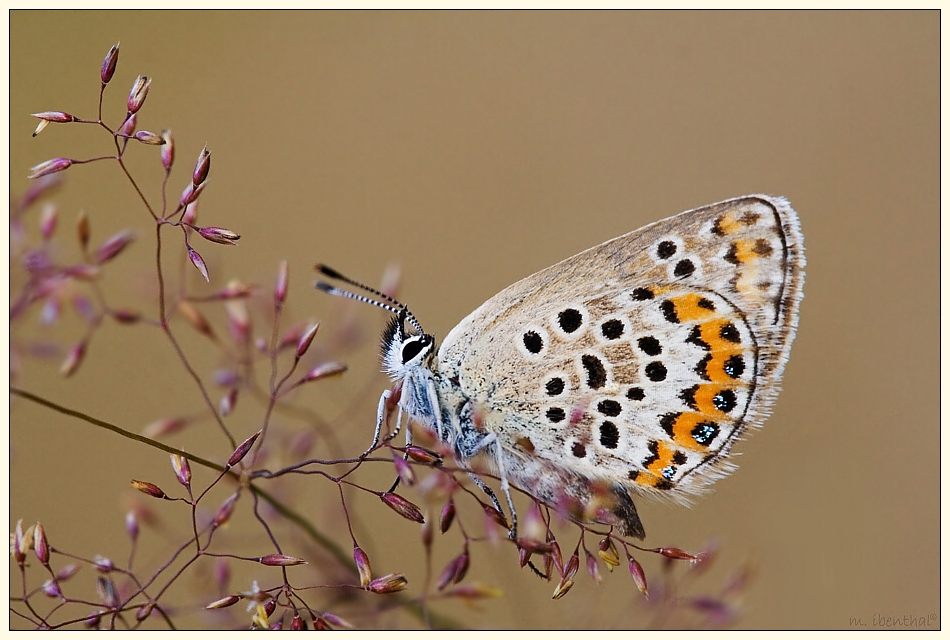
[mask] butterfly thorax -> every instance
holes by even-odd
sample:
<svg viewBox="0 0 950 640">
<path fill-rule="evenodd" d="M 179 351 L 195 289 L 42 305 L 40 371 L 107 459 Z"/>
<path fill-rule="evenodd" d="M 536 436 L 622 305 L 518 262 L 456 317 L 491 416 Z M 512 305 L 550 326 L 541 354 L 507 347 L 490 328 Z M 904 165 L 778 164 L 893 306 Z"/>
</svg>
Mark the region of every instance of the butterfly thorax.
<svg viewBox="0 0 950 640">
<path fill-rule="evenodd" d="M 381 348 L 383 370 L 394 380 L 403 382 L 398 406 L 422 427 L 430 431 L 435 437 L 451 446 L 455 455 L 463 464 L 482 450 L 491 439 L 489 434 L 477 426 L 478 420 L 470 400 L 462 390 L 458 376 L 440 370 L 434 336 L 424 333 L 408 334 L 400 318 L 394 318 L 383 334 Z"/>
</svg>

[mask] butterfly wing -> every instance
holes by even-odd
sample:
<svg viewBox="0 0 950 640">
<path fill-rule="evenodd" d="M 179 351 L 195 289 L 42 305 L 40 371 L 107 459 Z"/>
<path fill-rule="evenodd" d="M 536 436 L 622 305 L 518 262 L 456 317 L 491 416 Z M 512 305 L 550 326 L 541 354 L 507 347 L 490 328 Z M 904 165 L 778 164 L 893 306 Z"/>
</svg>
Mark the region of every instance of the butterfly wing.
<svg viewBox="0 0 950 640">
<path fill-rule="evenodd" d="M 804 275 L 804 255 L 798 219 L 786 199 L 763 196 L 747 196 L 684 212 L 596 246 L 513 284 L 486 302 L 449 333 L 439 351 L 439 370 L 458 379 L 462 391 L 479 410 L 483 427 L 496 434 L 503 447 L 504 473 L 512 483 L 548 503 L 574 502 L 585 510 L 577 518 L 622 525 L 636 535 L 639 522 L 626 492 L 662 494 L 683 502 L 732 469 L 726 457 L 732 444 L 746 429 L 760 426 L 771 410 L 796 329 Z"/>
</svg>

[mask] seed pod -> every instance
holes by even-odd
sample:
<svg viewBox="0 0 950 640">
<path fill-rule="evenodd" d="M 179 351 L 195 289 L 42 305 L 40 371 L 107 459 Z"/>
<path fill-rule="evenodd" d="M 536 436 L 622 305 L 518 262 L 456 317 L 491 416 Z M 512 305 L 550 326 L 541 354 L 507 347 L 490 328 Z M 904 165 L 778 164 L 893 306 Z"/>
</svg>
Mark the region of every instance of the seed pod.
<svg viewBox="0 0 950 640">
<path fill-rule="evenodd" d="M 258 560 L 260 564 L 267 566 L 294 566 L 308 563 L 305 560 L 295 557 L 282 554 L 269 554 L 259 558 Z"/>
<path fill-rule="evenodd" d="M 396 494 L 387 492 L 380 496 L 381 500 L 392 509 L 407 519 L 420 523 L 424 523 L 424 518 L 421 512 L 417 506 L 407 500 Z"/>
<path fill-rule="evenodd" d="M 201 227 L 196 230 L 203 238 L 216 243 L 228 245 L 235 245 L 237 240 L 242 236 L 228 229 L 215 227 Z"/>
<path fill-rule="evenodd" d="M 367 590 L 377 593 L 390 593 L 405 590 L 408 585 L 408 581 L 404 575 L 400 574 L 389 574 L 385 576 L 372 581 L 367 587 Z"/>
<path fill-rule="evenodd" d="M 210 169 L 210 152 L 205 145 L 201 151 L 195 165 L 192 178 L 192 183 L 196 188 L 203 184 L 206 180 Z"/>
<path fill-rule="evenodd" d="M 353 550 L 354 561 L 357 567 L 360 579 L 361 586 L 365 587 L 369 585 L 372 580 L 372 571 L 369 559 L 367 555 L 360 547 L 354 544 L 354 552 Z"/>
<path fill-rule="evenodd" d="M 129 114 L 135 114 L 142 106 L 147 96 L 151 83 L 151 79 L 145 76 L 139 75 L 133 84 L 132 88 L 129 95 L 127 104 Z"/>
<path fill-rule="evenodd" d="M 131 486 L 135 489 L 153 497 L 161 499 L 168 498 L 164 491 L 160 489 L 157 485 L 145 481 L 135 480 L 131 480 Z"/>
<path fill-rule="evenodd" d="M 171 129 L 166 129 L 162 131 L 161 137 L 163 142 L 162 147 L 160 152 L 162 164 L 166 171 L 167 172 L 171 170 L 174 161 L 175 153 L 175 148 Z"/>
<path fill-rule="evenodd" d="M 120 43 L 115 43 L 110 49 L 103 61 L 100 74 L 102 84 L 105 85 L 110 82 L 115 72 L 118 60 Z"/>
<path fill-rule="evenodd" d="M 65 170 L 71 166 L 72 161 L 66 158 L 55 158 L 40 163 L 31 168 L 31 172 L 28 176 L 29 179 L 36 179 L 47 175 Z"/>
<path fill-rule="evenodd" d="M 188 247 L 188 256 L 193 265 L 197 268 L 206 281 L 210 282 L 207 266 L 201 256 L 195 251 L 192 248 Z"/>
</svg>

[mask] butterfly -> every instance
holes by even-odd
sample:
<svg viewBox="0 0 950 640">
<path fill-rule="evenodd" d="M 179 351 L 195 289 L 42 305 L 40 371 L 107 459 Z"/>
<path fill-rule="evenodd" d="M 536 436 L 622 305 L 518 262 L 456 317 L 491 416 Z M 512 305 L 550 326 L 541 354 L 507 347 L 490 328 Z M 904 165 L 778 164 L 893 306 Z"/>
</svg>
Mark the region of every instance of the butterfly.
<svg viewBox="0 0 950 640">
<path fill-rule="evenodd" d="M 785 198 L 752 194 L 694 209 L 653 223 L 582 252 L 511 285 L 481 305 L 447 334 L 440 347 L 405 305 L 324 265 L 316 267 L 323 275 L 372 293 L 376 300 L 320 281 L 315 286 L 328 293 L 369 302 L 394 313 L 382 337 L 382 368 L 401 388 L 398 409 L 451 448 L 460 465 L 471 470 L 477 456 L 499 480 L 512 516 L 511 536 L 515 535 L 517 518 L 510 492 L 511 485 L 578 522 L 615 526 L 622 535 L 643 539 L 645 532 L 633 499 L 638 496 L 654 496 L 685 504 L 735 468 L 728 456 L 733 445 L 747 431 L 761 426 L 772 409 L 798 324 L 805 265 L 803 240 L 797 215 Z M 373 449 L 378 444 L 391 389 L 380 397 Z M 502 510 L 491 489 L 472 473 L 473 478 Z"/>
</svg>

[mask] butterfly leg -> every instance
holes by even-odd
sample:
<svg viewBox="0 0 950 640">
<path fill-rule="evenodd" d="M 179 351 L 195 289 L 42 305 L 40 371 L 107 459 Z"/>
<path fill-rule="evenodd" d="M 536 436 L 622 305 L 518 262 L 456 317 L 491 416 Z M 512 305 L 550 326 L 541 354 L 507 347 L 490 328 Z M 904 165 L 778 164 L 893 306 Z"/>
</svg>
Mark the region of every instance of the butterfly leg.
<svg viewBox="0 0 950 640">
<path fill-rule="evenodd" d="M 376 449 L 379 443 L 382 427 L 385 420 L 386 406 L 392 395 L 391 391 L 387 389 L 382 392 L 378 405 L 376 426 L 373 441 L 371 445 L 360 457 L 364 457 Z"/>
<path fill-rule="evenodd" d="M 493 453 L 498 469 L 498 475 L 500 479 L 502 491 L 504 492 L 511 516 L 511 526 L 509 530 L 509 539 L 514 540 L 517 536 L 517 514 L 510 491 L 510 487 L 499 450 L 499 444 L 495 435 L 491 434 L 484 437 L 478 442 L 470 453 L 472 457 L 480 450 L 494 447 Z M 497 498 L 490 488 L 477 476 L 470 473 L 472 479 L 490 498 L 494 506 L 500 513 L 504 513 Z"/>
<path fill-rule="evenodd" d="M 473 482 L 488 496 L 494 507 L 500 514 L 505 514 L 498 499 L 492 489 L 476 474 L 470 472 L 469 475 Z M 515 534 L 514 533 L 515 526 L 514 524 L 510 530 L 509 528 L 509 538 L 514 539 Z"/>
<path fill-rule="evenodd" d="M 494 452 L 502 490 L 504 493 L 510 510 L 512 521 L 512 525 L 509 531 L 509 539 L 514 540 L 517 536 L 517 514 L 510 491 L 510 487 L 504 467 L 500 449 L 500 445 L 495 438 L 491 444 L 494 446 Z"/>
</svg>

